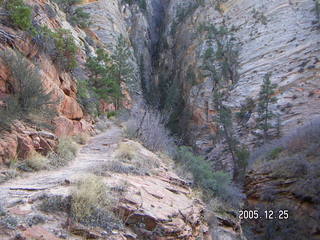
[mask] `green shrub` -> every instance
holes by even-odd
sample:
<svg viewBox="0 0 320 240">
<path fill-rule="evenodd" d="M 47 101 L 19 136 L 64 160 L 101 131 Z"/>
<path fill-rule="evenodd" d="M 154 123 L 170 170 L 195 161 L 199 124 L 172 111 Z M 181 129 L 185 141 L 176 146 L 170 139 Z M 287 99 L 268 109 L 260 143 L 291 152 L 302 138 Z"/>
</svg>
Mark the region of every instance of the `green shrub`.
<svg viewBox="0 0 320 240">
<path fill-rule="evenodd" d="M 14 79 L 12 87 L 14 92 L 5 100 L 5 107 L 0 108 L 0 116 L 1 114 L 0 125 L 0 129 L 9 129 L 12 124 L 12 121 L 17 120 L 27 121 L 37 123 L 45 122 L 53 118 L 56 113 L 53 107 L 57 102 L 52 100 L 52 93 L 44 89 L 39 73 L 36 70 L 28 61 L 25 57 L 18 53 L 12 51 L 7 50 L 0 52 L 0 55 L 3 59 L 5 63 L 10 69 L 12 78 Z"/>
<path fill-rule="evenodd" d="M 251 98 L 246 98 L 246 99 L 245 103 L 241 105 L 240 112 L 237 113 L 236 116 L 241 122 L 247 122 L 249 119 L 255 107 L 255 103 L 253 99 Z"/>
<path fill-rule="evenodd" d="M 250 153 L 248 149 L 245 147 L 240 147 L 242 148 L 237 148 L 236 153 L 236 155 L 238 163 L 238 167 L 239 167 L 241 171 L 245 172 L 245 168 L 246 169 L 248 165 L 248 161 L 250 157 Z"/>
<path fill-rule="evenodd" d="M 68 21 L 74 26 L 78 25 L 81 28 L 85 28 L 89 27 L 90 23 L 90 14 L 85 12 L 82 8 L 77 8 L 73 13 L 72 15 L 68 17 Z"/>
<path fill-rule="evenodd" d="M 118 114 L 114 111 L 109 112 L 107 113 L 107 117 L 110 118 L 115 116 Z"/>
<path fill-rule="evenodd" d="M 54 57 L 57 62 L 62 69 L 68 71 L 72 70 L 77 66 L 77 62 L 76 55 L 78 51 L 78 48 L 73 38 L 73 37 L 69 31 L 64 29 L 58 29 L 57 32 L 53 33 L 52 36 L 55 42 L 56 49 L 57 51 L 55 56 Z"/>
<path fill-rule="evenodd" d="M 70 31 L 63 29 L 58 29 L 54 32 L 46 26 L 42 26 L 40 27 L 36 27 L 33 33 L 33 40 L 39 47 L 42 50 L 49 55 L 53 60 L 62 70 L 69 71 L 73 70 L 77 65 L 77 60 L 76 56 L 78 51 L 78 48 Z"/>
<path fill-rule="evenodd" d="M 275 148 L 271 151 L 268 153 L 266 158 L 269 160 L 273 160 L 279 157 L 279 156 L 284 149 L 282 148 L 284 147 L 277 147 Z"/>
<path fill-rule="evenodd" d="M 81 0 L 54 0 L 59 6 L 61 10 L 65 12 L 67 16 L 67 20 L 74 26 L 78 25 L 79 27 L 84 28 L 88 27 L 90 24 L 90 20 L 89 22 L 90 16 L 90 14 L 85 12 L 84 11 L 82 8 L 75 8 L 76 3 L 77 4 L 79 4 L 83 1 Z"/>
<path fill-rule="evenodd" d="M 200 187 L 204 192 L 207 198 L 211 198 L 213 196 L 220 198 L 230 203 L 236 205 L 240 203 L 241 197 L 239 190 L 232 186 L 231 177 L 229 174 L 221 171 L 213 172 L 212 168 L 208 162 L 203 158 L 199 156 L 194 155 L 190 148 L 183 146 L 178 149 L 175 159 L 179 165 L 181 165 L 183 168 L 192 173 L 195 186 Z"/>
<path fill-rule="evenodd" d="M 99 102 L 97 97 L 95 93 L 87 80 L 78 80 L 77 83 L 77 97 L 78 101 L 84 109 L 84 111 L 88 113 L 93 116 L 98 116 L 99 110 Z"/>
<path fill-rule="evenodd" d="M 26 5 L 23 0 L 10 0 L 6 5 L 6 9 L 8 10 L 9 14 L 9 16 L 14 25 L 18 27 L 23 30 L 30 30 L 32 27 L 32 8 Z"/>
</svg>

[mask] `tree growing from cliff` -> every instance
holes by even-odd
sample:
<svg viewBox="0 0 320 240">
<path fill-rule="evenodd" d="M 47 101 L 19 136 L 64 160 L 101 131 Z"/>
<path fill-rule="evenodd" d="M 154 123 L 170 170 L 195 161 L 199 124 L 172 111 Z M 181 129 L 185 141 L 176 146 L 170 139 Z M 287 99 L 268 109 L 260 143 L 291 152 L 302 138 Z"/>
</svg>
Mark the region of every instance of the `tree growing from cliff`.
<svg viewBox="0 0 320 240">
<path fill-rule="evenodd" d="M 216 112 L 215 121 L 219 127 L 218 136 L 224 139 L 234 164 L 234 178 L 238 178 L 239 174 L 244 172 L 243 168 L 246 164 L 241 149 L 238 147 L 239 143 L 234 133 L 233 124 L 233 118 L 231 109 L 223 103 L 223 102 L 228 94 L 229 88 L 238 81 L 238 47 L 233 32 L 235 29 L 230 27 L 230 29 L 223 25 L 219 27 L 212 25 L 199 25 L 199 32 L 206 32 L 208 40 L 207 41 L 208 48 L 202 56 L 203 62 L 202 68 L 204 77 L 209 77 L 213 83 L 213 101 Z"/>
<path fill-rule="evenodd" d="M 268 133 L 269 129 L 273 128 L 273 127 L 270 123 L 270 121 L 276 117 L 276 116 L 271 109 L 271 104 L 276 103 L 278 98 L 274 97 L 276 87 L 278 86 L 277 85 L 272 83 L 270 79 L 271 75 L 272 74 L 268 73 L 264 76 L 264 78 L 259 95 L 258 110 L 258 128 L 262 130 L 264 135 L 264 139 L 267 140 L 269 136 Z"/>
<path fill-rule="evenodd" d="M 121 90 L 121 79 L 119 76 L 118 70 L 116 65 L 111 58 L 108 53 L 107 53 L 102 49 L 98 49 L 96 53 L 97 55 L 96 57 L 92 57 L 88 59 L 87 66 L 91 72 L 91 76 L 90 81 L 92 87 L 94 91 L 98 96 L 98 98 L 103 99 L 107 101 L 111 101 L 117 109 L 121 106 L 120 105 L 122 95 Z"/>
<path fill-rule="evenodd" d="M 211 77 L 215 87 L 218 84 L 229 84 L 230 81 L 234 85 L 238 80 L 238 57 L 239 53 L 237 44 L 233 32 L 236 30 L 233 28 L 228 28 L 223 25 L 219 27 L 215 27 L 214 25 L 200 25 L 198 31 L 207 33 L 208 41 L 207 39 L 208 48 L 202 56 L 203 62 L 202 70 L 204 71 L 204 77 Z"/>
<path fill-rule="evenodd" d="M 223 97 L 221 93 L 218 89 L 215 89 L 213 93 L 214 106 L 217 113 L 216 116 L 215 120 L 219 127 L 219 133 L 222 135 L 226 142 L 228 147 L 228 151 L 229 151 L 232 157 L 233 162 L 236 163 L 236 150 L 238 142 L 235 137 L 234 134 L 233 130 L 232 113 L 230 108 L 223 103 Z"/>
<path fill-rule="evenodd" d="M 126 83 L 130 91 L 134 91 L 137 90 L 136 87 L 137 82 L 135 68 L 134 68 L 132 63 L 130 60 L 132 56 L 129 46 L 123 35 L 120 35 L 117 40 L 117 42 L 114 53 L 111 57 L 113 61 L 114 65 L 114 76 L 117 80 L 117 81 L 121 83 L 122 82 Z"/>
<path fill-rule="evenodd" d="M 14 80 L 11 84 L 11 89 L 12 93 L 5 100 L 5 105 L 0 108 L 0 127 L 2 130 L 6 129 L 10 129 L 10 126 L 14 120 L 18 120 L 27 121 L 33 123 L 38 123 L 46 121 L 52 118 L 55 114 L 54 106 L 58 102 L 52 100 L 52 93 L 47 91 L 43 86 L 39 74 L 23 55 L 7 50 L 1 52 L 0 55 L 10 70 L 11 76 Z"/>
<path fill-rule="evenodd" d="M 84 28 L 88 27 L 90 24 L 90 14 L 85 12 L 82 8 L 76 8 L 75 5 L 79 4 L 84 1 L 82 0 L 54 0 L 59 6 L 61 9 L 61 10 L 65 12 L 67 16 L 67 20 L 74 26 L 78 25 L 79 27 Z"/>
</svg>

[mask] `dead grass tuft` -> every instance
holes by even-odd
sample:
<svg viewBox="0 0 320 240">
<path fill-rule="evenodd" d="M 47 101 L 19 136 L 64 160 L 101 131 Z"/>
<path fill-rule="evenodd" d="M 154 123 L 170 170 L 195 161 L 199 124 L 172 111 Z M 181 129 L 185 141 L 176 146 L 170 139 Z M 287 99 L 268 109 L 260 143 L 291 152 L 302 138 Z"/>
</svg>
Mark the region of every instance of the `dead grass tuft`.
<svg viewBox="0 0 320 240">
<path fill-rule="evenodd" d="M 77 135 L 72 137 L 73 140 L 78 144 L 83 145 L 87 144 L 88 140 L 89 142 L 90 136 L 88 134 L 84 133 L 81 133 Z"/>
<path fill-rule="evenodd" d="M 47 169 L 49 168 L 49 162 L 48 158 L 36 152 L 33 152 L 30 157 L 26 160 L 26 164 L 32 169 L 36 171 Z"/>
<path fill-rule="evenodd" d="M 65 138 L 60 138 L 59 141 L 56 152 L 53 152 L 49 154 L 50 165 L 54 167 L 60 167 L 65 165 L 70 161 L 71 161 L 75 158 L 77 154 L 79 149 L 79 145 L 76 143 L 74 141 L 71 137 L 63 137 Z"/>
<path fill-rule="evenodd" d="M 74 219 L 83 224 L 91 226 L 100 227 L 110 232 L 114 229 L 119 229 L 123 228 L 122 223 L 119 218 L 114 215 L 113 209 L 117 203 L 118 199 L 116 194 L 112 194 L 106 186 L 102 178 L 94 175 L 90 175 L 79 182 L 74 190 L 71 195 L 71 214 Z"/>
</svg>

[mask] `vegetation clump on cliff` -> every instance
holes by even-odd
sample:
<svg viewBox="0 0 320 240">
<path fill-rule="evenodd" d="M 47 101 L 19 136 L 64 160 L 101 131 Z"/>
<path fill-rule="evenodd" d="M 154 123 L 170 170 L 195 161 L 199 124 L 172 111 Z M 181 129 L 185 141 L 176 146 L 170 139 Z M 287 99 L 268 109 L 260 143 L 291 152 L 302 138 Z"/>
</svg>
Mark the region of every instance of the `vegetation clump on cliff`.
<svg viewBox="0 0 320 240">
<path fill-rule="evenodd" d="M 74 26 L 78 26 L 82 28 L 86 28 L 89 27 L 90 23 L 90 14 L 85 12 L 82 8 L 74 6 L 83 2 L 82 0 L 55 0 L 53 1 L 57 3 L 61 9 L 63 11 L 66 13 L 68 22 L 69 22 Z"/>
<path fill-rule="evenodd" d="M 1 56 L 7 66 L 10 69 L 11 75 L 14 80 L 12 87 L 12 93 L 5 101 L 5 106 L 0 108 L 1 114 L 0 124 L 2 129 L 10 129 L 11 126 L 14 120 L 20 120 L 33 123 L 41 123 L 52 119 L 55 114 L 54 106 L 58 102 L 53 100 L 52 93 L 45 90 L 42 84 L 39 73 L 36 70 L 26 58 L 19 53 L 7 50 L 1 52 Z"/>
<path fill-rule="evenodd" d="M 131 5 L 135 3 L 137 3 L 140 9 L 143 9 L 141 10 L 146 11 L 147 9 L 147 7 L 146 0 L 122 0 L 122 4 L 125 3 Z"/>
<path fill-rule="evenodd" d="M 25 4 L 23 0 L 11 0 L 7 2 L 5 2 L 5 8 L 8 10 L 9 16 L 15 26 L 25 31 L 30 30 L 31 30 L 32 26 L 32 8 Z"/>
<path fill-rule="evenodd" d="M 221 171 L 212 171 L 212 168 L 209 163 L 203 157 L 195 155 L 190 148 L 183 146 L 179 147 L 175 158 L 179 166 L 192 173 L 193 177 L 194 185 L 200 188 L 204 191 L 206 200 L 209 200 L 214 197 L 216 197 L 234 206 L 238 206 L 242 200 L 243 197 L 239 190 L 232 184 L 232 177 L 228 173 Z"/>
<path fill-rule="evenodd" d="M 274 96 L 275 92 L 276 91 L 274 91 L 277 86 L 276 84 L 272 84 L 270 80 L 270 73 L 269 73 L 264 76 L 263 84 L 261 85 L 261 89 L 259 95 L 258 112 L 259 116 L 258 120 L 259 126 L 258 124 L 259 129 L 263 130 L 263 133 L 265 141 L 268 140 L 269 136 L 268 131 L 273 128 L 275 127 L 270 124 L 271 120 L 276 116 L 271 109 L 271 104 L 276 103 L 278 99 Z"/>
</svg>

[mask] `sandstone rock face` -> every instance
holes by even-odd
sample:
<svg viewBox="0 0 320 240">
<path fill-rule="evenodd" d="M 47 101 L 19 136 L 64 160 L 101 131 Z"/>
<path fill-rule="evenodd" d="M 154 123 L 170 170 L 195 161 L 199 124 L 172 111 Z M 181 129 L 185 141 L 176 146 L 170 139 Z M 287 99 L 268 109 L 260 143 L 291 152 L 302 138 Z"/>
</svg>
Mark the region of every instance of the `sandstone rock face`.
<svg viewBox="0 0 320 240">
<path fill-rule="evenodd" d="M 32 152 L 37 151 L 45 154 L 49 152 L 53 149 L 56 144 L 57 137 L 53 134 L 34 130 L 34 129 L 21 126 L 14 130 L 11 133 L 7 133 L 3 135 L 0 141 L 0 164 L 5 164 L 10 165 L 10 162 L 18 158 L 25 159 L 29 157 Z"/>
<path fill-rule="evenodd" d="M 24 35 L 24 33 L 6 26 L 1 25 L 1 29 L 7 33 L 13 35 L 13 40 L 9 42 L 5 42 L 1 41 L 0 49 L 13 48 L 18 50 L 30 59 L 30 63 L 36 65 L 39 69 L 39 73 L 41 77 L 44 87 L 47 91 L 52 93 L 53 98 L 58 104 L 56 108 L 59 116 L 57 119 L 64 119 L 64 124 L 61 123 L 63 121 L 55 121 L 52 123 L 59 123 L 56 127 L 56 133 L 60 136 L 66 134 L 77 134 L 84 131 L 90 130 L 90 123 L 85 123 L 84 114 L 77 100 L 77 81 L 72 74 L 63 71 L 51 60 L 49 56 L 43 53 L 32 40 L 29 36 Z M 70 30 L 79 48 L 78 56 L 79 68 L 83 67 L 86 54 L 84 44 L 85 33 L 81 30 L 77 28 L 73 28 L 66 20 L 65 14 L 61 12 L 56 4 L 42 0 L 35 1 L 27 1 L 28 4 L 34 8 L 35 13 L 34 21 L 43 26 L 53 29 L 64 28 Z M 27 157 L 30 152 L 34 150 L 41 151 L 49 147 L 48 143 L 43 138 L 37 139 L 33 139 L 20 133 L 18 129 L 14 129 L 13 133 L 4 139 L 10 139 L 10 141 L 1 141 L 0 148 L 1 161 L 7 161 L 16 156 L 23 158 Z M 12 93 L 11 84 L 13 80 L 10 77 L 10 72 L 4 62 L 0 61 L 0 101 Z M 55 17 L 49 16 L 48 11 L 48 7 L 57 14 Z M 17 144 L 12 142 L 17 140 Z"/>
<path fill-rule="evenodd" d="M 56 171 L 47 171 L 32 173 L 25 178 L 15 179 L 0 185 L 2 204 L 0 222 L 5 218 L 17 219 L 18 225 L 14 228 L 4 226 L 0 230 L 0 238 L 4 240 L 20 236 L 20 239 L 75 239 L 140 240 L 144 239 L 151 240 L 194 240 L 198 239 L 211 240 L 205 217 L 205 206 L 183 178 L 178 177 L 173 168 L 174 164 L 172 160 L 165 156 L 155 154 L 144 148 L 140 143 L 122 138 L 122 130 L 110 121 L 110 128 L 105 132 L 90 139 L 88 145 L 83 147 L 78 156 L 71 164 Z M 102 214 L 93 216 L 95 221 L 78 223 L 71 215 L 71 206 L 74 200 L 71 196 L 78 186 L 78 181 L 82 182 L 93 174 L 105 185 L 106 197 L 112 203 L 111 207 L 104 205 L 98 209 Z M 118 168 L 106 168 L 111 162 L 121 170 L 122 164 L 137 160 L 137 172 L 130 171 L 123 173 L 116 170 Z M 109 215 L 112 211 L 123 223 L 120 228 L 114 224 L 115 218 L 108 218 L 101 227 L 95 226 L 106 211 Z M 124 153 L 131 155 L 132 159 L 121 159 Z M 37 133 L 41 136 L 48 135 L 43 133 Z M 43 203 L 47 204 L 45 208 L 41 207 Z M 29 135 L 36 134 L 29 131 Z"/>
<path fill-rule="evenodd" d="M 265 239 L 267 230 L 271 236 L 276 236 L 282 238 L 291 238 L 316 240 L 319 239 L 319 204 L 318 191 L 312 187 L 307 186 L 303 183 L 304 179 L 302 178 L 303 172 L 296 173 L 290 176 L 282 177 L 277 176 L 275 172 L 285 171 L 281 169 L 269 169 L 265 166 L 259 168 L 255 168 L 248 173 L 246 180 L 246 191 L 248 203 L 246 209 L 259 209 L 260 213 L 263 217 L 259 220 L 245 220 L 242 227 L 252 231 L 250 236 L 249 232 L 247 236 L 258 240 Z M 279 219 L 279 213 L 286 211 L 288 214 L 288 219 L 284 220 L 278 220 L 274 219 L 272 223 L 265 219 L 265 211 L 273 211 L 274 217 Z M 312 185 L 316 179 L 309 178 L 308 185 Z M 287 233 L 285 229 L 291 229 Z M 274 230 L 278 229 L 278 233 Z"/>
<path fill-rule="evenodd" d="M 200 153 L 210 156 L 219 150 L 213 148 L 212 139 L 216 130 L 213 118 L 215 114 L 212 99 L 212 80 L 202 77 L 201 71 L 202 61 L 201 56 L 206 48 L 206 39 L 205 34 L 198 34 L 197 29 L 200 23 L 221 25 L 223 21 L 227 27 L 235 26 L 238 30 L 233 33 L 240 43 L 239 70 L 239 80 L 234 86 L 227 103 L 234 111 L 238 111 L 241 105 L 247 97 L 257 100 L 258 95 L 264 74 L 272 72 L 271 81 L 279 85 L 276 95 L 279 100 L 273 107 L 274 111 L 280 115 L 283 134 L 301 124 L 319 116 L 319 97 L 317 87 L 319 83 L 319 35 L 318 24 L 314 8 L 314 1 L 310 0 L 296 1 L 289 1 L 283 0 L 266 2 L 254 0 L 231 0 L 222 2 L 220 12 L 216 10 L 212 1 L 205 1 L 203 6 L 199 6 L 188 13 L 180 23 L 178 19 L 179 9 L 187 9 L 188 4 L 194 4 L 194 1 L 170 1 L 166 14 L 163 37 L 165 43 L 160 55 L 158 72 L 153 80 L 156 85 L 172 79 L 182 87 L 182 97 L 186 103 L 183 111 L 186 116 L 182 123 L 184 127 L 188 125 L 187 140 L 197 148 Z M 255 143 L 254 129 L 244 130 L 238 129 L 242 142 L 249 145 Z M 189 83 L 188 69 L 192 70 L 195 76 L 194 83 Z M 229 161 L 220 159 L 224 168 L 233 169 Z M 254 126 L 254 119 L 250 119 L 250 126 Z"/>
<path fill-rule="evenodd" d="M 124 183 L 128 183 L 126 191 L 121 198 L 116 210 L 125 221 L 127 226 L 136 234 L 136 239 L 195 239 L 199 236 L 209 240 L 208 229 L 203 219 L 205 212 L 204 206 L 201 200 L 190 196 L 192 191 L 187 182 L 176 175 L 173 170 L 173 161 L 164 156 L 160 157 L 146 149 L 139 143 L 125 139 L 119 144 L 119 147 L 112 156 L 113 159 L 117 159 L 122 162 L 120 155 L 124 153 L 122 149 L 132 149 L 127 153 L 132 154 L 133 159 L 140 159 L 142 168 L 149 169 L 147 175 L 139 176 L 130 174 L 119 174 L 108 172 L 113 176 L 106 178 L 107 186 L 118 186 Z"/>
</svg>

